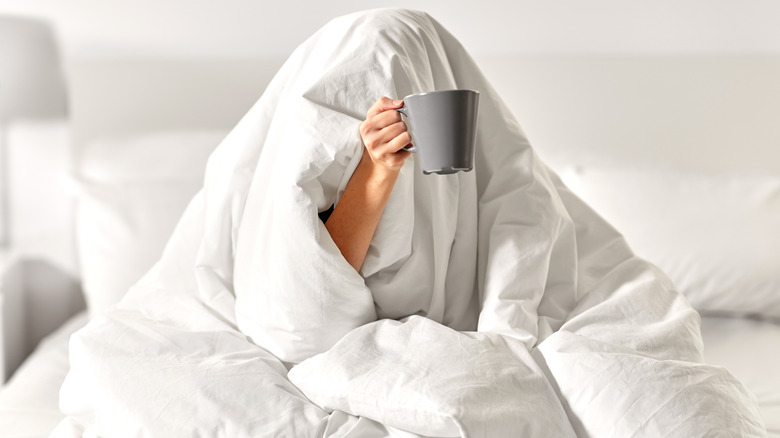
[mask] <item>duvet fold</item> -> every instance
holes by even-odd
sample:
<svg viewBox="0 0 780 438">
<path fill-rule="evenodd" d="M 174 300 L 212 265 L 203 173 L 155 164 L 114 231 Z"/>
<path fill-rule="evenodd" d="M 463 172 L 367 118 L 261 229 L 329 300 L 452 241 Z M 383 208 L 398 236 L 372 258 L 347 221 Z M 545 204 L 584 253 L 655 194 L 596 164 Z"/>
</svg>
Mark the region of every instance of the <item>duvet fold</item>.
<svg viewBox="0 0 780 438">
<path fill-rule="evenodd" d="M 96 318 L 70 339 L 71 370 L 61 390 L 61 408 L 68 416 L 53 436 L 222 436 L 457 437 L 548 436 L 564 437 L 765 436 L 752 396 L 728 372 L 702 363 L 699 317 L 661 271 L 634 255 L 617 232 L 566 188 L 533 151 L 519 125 L 461 44 L 435 20 L 421 12 L 383 8 L 336 18 L 296 49 L 254 106 L 210 156 L 202 191 L 193 199 L 155 267 L 133 287 L 116 308 Z M 358 128 L 368 109 L 381 95 L 397 99 L 413 93 L 456 88 L 474 89 L 481 92 L 475 170 L 451 175 L 423 175 L 413 157 L 406 161 L 380 221 L 361 272 L 356 272 L 342 257 L 317 214 L 337 204 L 363 152 Z"/>
</svg>

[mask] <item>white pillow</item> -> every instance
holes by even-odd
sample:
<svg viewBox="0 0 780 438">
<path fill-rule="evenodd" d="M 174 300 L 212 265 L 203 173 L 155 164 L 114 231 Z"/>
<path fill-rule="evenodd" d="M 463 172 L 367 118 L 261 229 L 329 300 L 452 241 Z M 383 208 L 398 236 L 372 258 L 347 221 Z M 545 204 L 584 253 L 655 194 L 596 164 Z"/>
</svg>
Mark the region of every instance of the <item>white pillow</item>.
<svg viewBox="0 0 780 438">
<path fill-rule="evenodd" d="M 590 165 L 562 168 L 559 173 L 566 184 L 622 233 L 637 255 L 655 264 L 667 273 L 696 309 L 701 311 L 755 314 L 780 318 L 780 175 L 704 173 L 634 166 Z"/>
<path fill-rule="evenodd" d="M 82 152 L 76 169 L 77 199 L 76 211 L 77 245 L 82 283 L 90 314 L 94 315 L 110 307 L 121 299 L 129 288 L 156 262 L 185 207 L 201 186 L 207 158 L 227 133 L 223 131 L 198 131 L 194 132 L 165 132 L 130 138 L 101 140 L 89 144 Z"/>
</svg>

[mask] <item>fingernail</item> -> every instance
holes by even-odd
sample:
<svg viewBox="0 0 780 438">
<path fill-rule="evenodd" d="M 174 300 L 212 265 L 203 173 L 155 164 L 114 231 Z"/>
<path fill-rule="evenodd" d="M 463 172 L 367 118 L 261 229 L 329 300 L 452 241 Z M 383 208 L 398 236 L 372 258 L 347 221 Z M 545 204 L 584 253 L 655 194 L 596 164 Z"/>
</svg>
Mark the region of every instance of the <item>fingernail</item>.
<svg viewBox="0 0 780 438">
<path fill-rule="evenodd" d="M 403 103 L 403 101 L 401 100 L 393 100 L 393 104 L 395 105 L 399 105 Z"/>
</svg>

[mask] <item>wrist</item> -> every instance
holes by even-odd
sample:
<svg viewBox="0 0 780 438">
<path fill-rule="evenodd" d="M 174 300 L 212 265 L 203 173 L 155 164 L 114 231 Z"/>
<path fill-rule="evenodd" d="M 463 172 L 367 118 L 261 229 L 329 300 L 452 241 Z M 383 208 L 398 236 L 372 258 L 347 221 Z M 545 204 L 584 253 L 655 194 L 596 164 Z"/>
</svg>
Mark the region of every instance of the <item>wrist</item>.
<svg viewBox="0 0 780 438">
<path fill-rule="evenodd" d="M 377 188 L 388 186 L 392 187 L 397 179 L 400 172 L 400 168 L 391 168 L 385 165 L 378 163 L 373 160 L 365 148 L 363 155 L 356 171 L 361 174 L 367 184 Z"/>
</svg>

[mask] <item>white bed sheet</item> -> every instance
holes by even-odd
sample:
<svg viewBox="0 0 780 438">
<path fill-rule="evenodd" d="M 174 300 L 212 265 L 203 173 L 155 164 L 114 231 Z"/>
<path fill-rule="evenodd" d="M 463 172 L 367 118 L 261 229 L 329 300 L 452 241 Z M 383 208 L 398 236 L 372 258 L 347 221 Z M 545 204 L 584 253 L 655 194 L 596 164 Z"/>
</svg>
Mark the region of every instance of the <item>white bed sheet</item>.
<svg viewBox="0 0 780 438">
<path fill-rule="evenodd" d="M 768 437 L 780 438 L 780 321 L 763 320 L 747 318 L 736 318 L 712 316 L 702 317 L 702 334 L 705 346 L 704 356 L 707 363 L 726 367 L 735 376 L 757 397 L 760 411 L 766 424 Z"/>
<path fill-rule="evenodd" d="M 780 327 L 780 323 L 751 319 L 708 316 L 702 318 L 702 332 L 705 343 L 705 358 L 708 363 L 727 367 L 738 378 L 756 395 L 770 437 L 780 438 L 780 372 Z M 0 435 L 7 438 L 26 437 L 47 437 L 49 433 L 64 416 L 59 412 L 58 405 L 59 388 L 68 369 L 67 349 L 69 336 L 86 323 L 86 315 L 82 313 L 76 316 L 44 340 L 11 380 L 0 392 Z"/>
<path fill-rule="evenodd" d="M 0 391 L 0 435 L 4 438 L 20 438 L 47 437 L 51 431 L 64 417 L 58 407 L 59 390 L 69 368 L 68 349 L 69 336 L 87 323 L 87 314 L 83 312 L 71 318 L 71 319 L 43 340 L 32 354 L 16 372 L 10 381 Z"/>
</svg>

